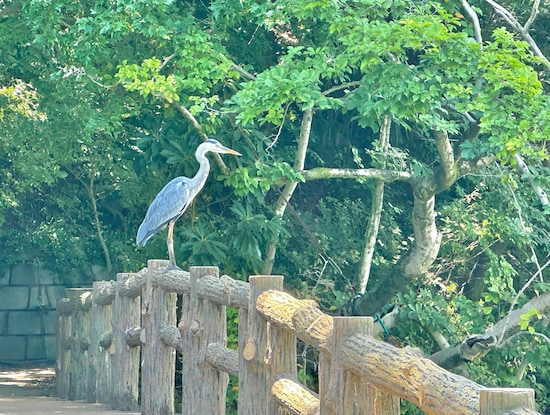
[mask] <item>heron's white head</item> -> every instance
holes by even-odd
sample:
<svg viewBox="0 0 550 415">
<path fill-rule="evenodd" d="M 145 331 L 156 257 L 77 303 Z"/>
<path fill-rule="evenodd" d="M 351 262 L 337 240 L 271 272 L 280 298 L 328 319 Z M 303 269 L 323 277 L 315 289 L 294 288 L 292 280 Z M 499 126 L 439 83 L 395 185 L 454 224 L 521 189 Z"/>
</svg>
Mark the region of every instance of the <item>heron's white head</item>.
<svg viewBox="0 0 550 415">
<path fill-rule="evenodd" d="M 242 154 L 221 144 L 220 142 L 214 139 L 209 138 L 198 146 L 197 150 L 197 154 L 200 153 L 204 154 L 208 152 L 212 152 L 222 154 L 228 154 L 237 156 L 241 156 Z"/>
</svg>

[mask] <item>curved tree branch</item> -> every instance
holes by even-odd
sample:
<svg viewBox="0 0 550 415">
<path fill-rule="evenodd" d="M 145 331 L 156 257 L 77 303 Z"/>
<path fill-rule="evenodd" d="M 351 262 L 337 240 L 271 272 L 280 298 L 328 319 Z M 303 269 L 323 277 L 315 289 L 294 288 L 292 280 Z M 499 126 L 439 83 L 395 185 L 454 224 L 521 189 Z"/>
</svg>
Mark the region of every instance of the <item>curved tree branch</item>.
<svg viewBox="0 0 550 415">
<path fill-rule="evenodd" d="M 454 151 L 450 142 L 448 135 L 446 131 L 435 131 L 435 140 L 440 162 L 440 168 L 435 171 L 435 179 L 438 185 L 437 193 L 449 187 L 456 181 L 458 174 L 458 169 L 456 169 Z"/>
<path fill-rule="evenodd" d="M 534 40 L 529 33 L 529 29 L 538 14 L 539 1 L 535 0 L 531 14 L 528 20 L 524 26 L 522 26 L 512 13 L 494 0 L 484 0 L 493 7 L 497 14 L 499 14 L 514 30 L 518 32 L 523 39 L 530 45 L 531 49 L 535 55 L 543 60 L 546 71 L 550 71 L 550 62 L 542 52 Z"/>
<path fill-rule="evenodd" d="M 528 166 L 521 157 L 517 153 L 512 157 L 515 159 L 518 168 L 522 174 L 526 176 L 533 190 L 538 197 L 543 207 L 549 205 L 549 201 L 547 193 L 544 190 L 540 185 L 536 184 L 532 177 L 531 171 Z"/>
<path fill-rule="evenodd" d="M 470 5 L 467 0 L 461 0 L 463 6 L 466 12 L 469 16 L 472 21 L 472 23 L 474 27 L 474 35 L 477 42 L 481 43 L 482 41 L 482 36 L 480 23 L 477 14 Z"/>
<path fill-rule="evenodd" d="M 435 260 L 439 251 L 441 240 L 441 235 L 438 230 L 436 224 L 435 201 L 436 185 L 432 175 L 416 181 L 412 183 L 414 200 L 412 218 L 414 233 L 414 243 L 410 253 L 403 265 L 404 275 L 409 278 L 413 278 L 418 277 L 425 273 Z"/>
<path fill-rule="evenodd" d="M 482 357 L 491 350 L 499 347 L 521 332 L 520 327 L 522 320 L 521 316 L 534 309 L 540 314 L 546 315 L 550 314 L 550 292 L 547 292 L 534 298 L 518 309 L 513 311 L 489 328 L 482 334 L 469 336 L 460 343 L 452 347 L 440 351 L 430 356 L 430 359 L 439 365 L 449 370 L 471 361 L 474 361 Z"/>
<path fill-rule="evenodd" d="M 179 102 L 173 101 L 172 104 L 191 124 L 197 132 L 203 141 L 207 140 L 209 138 L 206 133 L 203 132 L 202 126 L 190 111 L 181 104 Z M 218 153 L 214 153 L 214 158 L 217 164 L 224 175 L 228 175 L 229 171 L 223 160 Z"/>
</svg>

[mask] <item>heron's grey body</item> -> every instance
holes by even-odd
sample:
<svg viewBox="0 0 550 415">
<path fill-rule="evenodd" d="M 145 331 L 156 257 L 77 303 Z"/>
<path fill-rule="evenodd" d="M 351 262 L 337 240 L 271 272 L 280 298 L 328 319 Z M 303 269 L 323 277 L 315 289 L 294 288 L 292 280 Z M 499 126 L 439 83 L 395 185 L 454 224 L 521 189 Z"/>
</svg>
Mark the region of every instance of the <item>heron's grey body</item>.
<svg viewBox="0 0 550 415">
<path fill-rule="evenodd" d="M 141 246 L 145 246 L 148 240 L 158 232 L 168 227 L 167 243 L 170 265 L 171 268 L 178 268 L 175 259 L 173 245 L 173 228 L 176 221 L 181 217 L 197 195 L 204 186 L 208 177 L 210 165 L 205 153 L 212 152 L 223 154 L 242 155 L 231 149 L 224 146 L 214 139 L 208 139 L 197 147 L 195 154 L 196 158 L 199 163 L 199 170 L 193 178 L 181 177 L 176 177 L 163 187 L 163 188 L 157 195 L 149 207 L 144 220 L 138 230 L 136 240 L 137 245 Z"/>
</svg>

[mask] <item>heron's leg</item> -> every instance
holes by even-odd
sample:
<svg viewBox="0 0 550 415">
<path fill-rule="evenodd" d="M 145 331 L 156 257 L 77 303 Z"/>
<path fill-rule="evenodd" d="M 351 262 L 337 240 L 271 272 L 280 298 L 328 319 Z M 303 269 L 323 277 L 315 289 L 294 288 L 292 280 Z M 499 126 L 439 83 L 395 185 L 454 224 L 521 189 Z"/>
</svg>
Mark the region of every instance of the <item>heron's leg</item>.
<svg viewBox="0 0 550 415">
<path fill-rule="evenodd" d="M 173 232 L 175 221 L 171 221 L 168 225 L 167 245 L 168 249 L 169 261 L 169 268 L 172 269 L 180 269 L 177 265 L 176 263 L 173 244 Z"/>
</svg>

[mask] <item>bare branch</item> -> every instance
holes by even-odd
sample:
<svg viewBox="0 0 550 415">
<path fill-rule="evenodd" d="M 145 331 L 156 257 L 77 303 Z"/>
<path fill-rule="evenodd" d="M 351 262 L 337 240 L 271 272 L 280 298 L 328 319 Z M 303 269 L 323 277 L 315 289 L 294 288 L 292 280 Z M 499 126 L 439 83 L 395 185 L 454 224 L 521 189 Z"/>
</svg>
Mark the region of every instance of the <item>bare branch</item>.
<svg viewBox="0 0 550 415">
<path fill-rule="evenodd" d="M 201 125 L 191 112 L 180 103 L 176 101 L 173 101 L 172 104 L 192 125 L 199 135 L 203 141 L 207 140 L 209 138 L 206 133 L 204 133 Z M 220 155 L 215 153 L 214 158 L 216 162 L 223 174 L 228 174 L 228 169 Z"/>
<path fill-rule="evenodd" d="M 489 155 L 488 156 L 484 156 L 476 158 L 471 160 L 461 159 L 458 164 L 459 174 L 460 177 L 477 172 L 488 166 L 497 160 L 497 156 Z"/>
<path fill-rule="evenodd" d="M 525 304 L 521 309 L 513 310 L 519 298 L 535 279 L 539 275 L 542 281 L 542 272 L 550 263 L 549 259 L 542 267 L 539 265 L 535 254 L 535 258 L 537 265 L 537 270 L 524 285 L 520 291 L 518 292 L 511 305 L 510 310 L 506 317 L 500 321 L 502 327 L 497 328 L 498 323 L 494 325 L 492 334 L 496 339 L 497 335 L 499 344 L 504 341 L 509 328 L 513 328 L 519 325 L 518 316 L 520 320 L 522 315 L 534 308 L 538 311 L 545 314 L 550 311 L 550 305 L 546 305 L 543 299 L 548 300 L 549 293 L 547 292 Z"/>
<path fill-rule="evenodd" d="M 530 27 L 536 18 L 539 12 L 540 0 L 534 0 L 534 2 L 530 17 L 528 19 L 523 28 L 526 31 L 528 31 Z"/>
<path fill-rule="evenodd" d="M 240 65 L 233 64 L 230 66 L 230 70 L 233 70 L 237 72 L 243 76 L 245 78 L 249 80 L 256 80 L 256 76 L 250 73 L 243 69 Z"/>
<path fill-rule="evenodd" d="M 384 182 L 380 180 L 376 180 L 376 186 L 372 193 L 371 210 L 365 233 L 365 242 L 358 276 L 359 278 L 359 292 L 364 294 L 369 280 L 373 255 L 375 251 L 383 205 L 384 195 Z M 380 144 L 381 150 L 385 155 L 389 146 L 389 142 L 391 126 L 391 117 L 387 114 L 384 118 L 382 126 L 380 130 Z"/>
<path fill-rule="evenodd" d="M 362 178 L 371 179 L 377 179 L 387 183 L 395 181 L 403 181 L 408 182 L 412 180 L 413 176 L 410 172 L 380 169 L 349 169 L 327 168 L 315 168 L 313 169 L 303 171 L 303 175 L 306 181 L 314 180 L 339 178 L 344 179 L 358 179 Z"/>
<path fill-rule="evenodd" d="M 455 162 L 454 151 L 450 142 L 448 135 L 446 131 L 435 131 L 435 141 L 439 156 L 441 168 L 439 171 L 443 173 L 437 177 L 439 187 L 447 188 L 455 182 L 458 175 L 458 171 L 455 166 Z"/>
<path fill-rule="evenodd" d="M 538 13 L 539 0 L 535 0 L 535 3 L 533 7 L 532 12 L 528 20 L 524 26 L 522 26 L 512 13 L 495 1 L 493 0 L 486 0 L 487 3 L 491 5 L 494 9 L 514 30 L 518 32 L 523 39 L 530 45 L 531 49 L 536 56 L 542 59 L 546 70 L 550 72 L 550 62 L 542 52 L 528 31 Z"/>
<path fill-rule="evenodd" d="M 466 12 L 469 16 L 472 21 L 472 23 L 474 27 L 474 32 L 475 38 L 477 42 L 482 43 L 482 36 L 480 24 L 477 14 L 470 5 L 467 0 L 461 0 L 463 6 Z"/>
<path fill-rule="evenodd" d="M 550 313 L 550 292 L 545 293 L 532 299 L 519 309 L 513 311 L 504 318 L 500 320 L 482 334 L 469 336 L 460 343 L 448 349 L 445 349 L 433 354 L 430 359 L 439 365 L 447 369 L 451 369 L 459 366 L 467 362 L 478 360 L 491 350 L 497 348 L 501 347 L 519 334 L 527 333 L 520 331 L 521 316 L 534 309 L 541 314 L 546 314 Z M 537 336 L 540 334 L 532 334 Z"/>
<path fill-rule="evenodd" d="M 337 85 L 322 92 L 322 95 L 326 96 L 329 95 L 334 92 L 351 87 L 357 86 L 361 85 L 361 81 L 351 81 L 338 85 Z"/>
<path fill-rule="evenodd" d="M 167 57 L 163 59 L 162 63 L 159 69 L 159 73 L 175 56 L 175 54 L 172 54 Z"/>
<path fill-rule="evenodd" d="M 311 128 L 313 117 L 313 108 L 304 109 L 299 139 L 293 168 L 297 171 L 303 171 L 305 164 L 305 160 L 311 132 Z M 274 209 L 275 216 L 283 216 L 285 211 L 289 204 L 290 200 L 297 186 L 298 182 L 291 182 L 286 184 L 277 201 L 275 202 Z M 275 258 L 276 248 L 277 243 L 276 238 L 269 240 L 266 250 L 262 273 L 265 275 L 271 274 Z"/>
<path fill-rule="evenodd" d="M 531 175 L 531 172 L 529 168 L 522 158 L 517 153 L 513 156 L 516 161 L 518 169 L 520 170 L 522 174 L 526 175 L 529 182 L 533 190 L 536 193 L 543 207 L 549 205 L 549 201 L 548 197 L 546 193 L 542 187 L 535 183 Z"/>
<path fill-rule="evenodd" d="M 279 126 L 277 133 L 275 137 L 270 144 L 266 147 L 265 152 L 269 152 L 270 149 L 276 145 L 281 134 L 288 111 L 289 107 L 290 107 L 290 103 L 287 103 L 284 110 L 283 117 Z"/>
<path fill-rule="evenodd" d="M 516 333 L 502 343 L 496 346 L 496 348 L 501 348 L 505 346 L 508 343 L 515 338 L 520 336 L 521 335 L 526 335 L 538 337 L 542 338 L 545 341 L 549 344 L 550 344 L 550 338 L 545 335 L 541 333 L 535 332 L 532 333 L 528 331 L 518 331 L 520 332 Z"/>
</svg>

